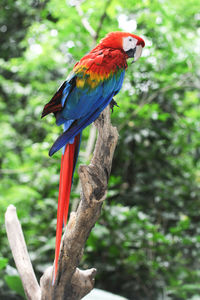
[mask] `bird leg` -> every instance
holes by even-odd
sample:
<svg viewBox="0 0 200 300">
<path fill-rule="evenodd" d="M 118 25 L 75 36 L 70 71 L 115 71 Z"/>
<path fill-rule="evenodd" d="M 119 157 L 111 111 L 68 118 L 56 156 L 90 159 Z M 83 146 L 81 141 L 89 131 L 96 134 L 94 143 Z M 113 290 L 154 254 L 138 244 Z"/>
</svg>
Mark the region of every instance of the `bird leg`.
<svg viewBox="0 0 200 300">
<path fill-rule="evenodd" d="M 116 101 L 112 98 L 111 102 L 110 103 L 110 107 L 112 111 L 113 114 L 114 105 L 115 106 L 119 107 L 119 106 Z"/>
</svg>

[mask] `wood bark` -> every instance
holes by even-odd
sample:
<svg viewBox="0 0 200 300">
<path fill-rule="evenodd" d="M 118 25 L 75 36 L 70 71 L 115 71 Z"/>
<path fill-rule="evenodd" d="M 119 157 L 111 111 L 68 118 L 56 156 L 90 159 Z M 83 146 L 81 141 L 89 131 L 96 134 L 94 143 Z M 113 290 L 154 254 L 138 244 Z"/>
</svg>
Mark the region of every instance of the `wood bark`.
<svg viewBox="0 0 200 300">
<path fill-rule="evenodd" d="M 82 189 L 81 198 L 77 211 L 71 213 L 69 221 L 63 236 L 58 265 L 58 273 L 54 285 L 52 285 L 53 267 L 48 268 L 40 279 L 40 287 L 37 283 L 29 257 L 20 224 L 17 218 L 16 211 L 13 206 L 9 206 L 6 213 L 6 228 L 11 250 L 28 299 L 43 300 L 77 300 L 81 299 L 92 290 L 94 283 L 94 279 L 96 272 L 95 268 L 83 271 L 78 268 L 83 252 L 86 241 L 91 231 L 100 215 L 103 202 L 106 197 L 107 186 L 112 164 L 112 160 L 118 137 L 117 129 L 110 124 L 110 110 L 108 106 L 95 122 L 98 132 L 98 136 L 93 156 L 91 162 L 88 166 L 83 165 L 79 167 L 79 175 L 81 182 Z"/>
</svg>

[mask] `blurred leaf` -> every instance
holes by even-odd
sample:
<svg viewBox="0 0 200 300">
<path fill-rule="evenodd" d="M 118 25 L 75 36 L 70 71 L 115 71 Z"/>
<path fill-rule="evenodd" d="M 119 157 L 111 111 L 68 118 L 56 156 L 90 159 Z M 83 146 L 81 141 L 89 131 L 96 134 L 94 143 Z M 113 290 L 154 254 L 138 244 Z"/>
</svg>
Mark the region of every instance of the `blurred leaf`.
<svg viewBox="0 0 200 300">
<path fill-rule="evenodd" d="M 0 270 L 6 267 L 7 263 L 8 263 L 8 259 L 0 257 Z"/>
<path fill-rule="evenodd" d="M 12 276 L 6 275 L 4 278 L 6 282 L 9 287 L 10 288 L 16 292 L 20 295 L 25 299 L 25 296 L 22 284 L 20 279 L 19 276 Z"/>
</svg>

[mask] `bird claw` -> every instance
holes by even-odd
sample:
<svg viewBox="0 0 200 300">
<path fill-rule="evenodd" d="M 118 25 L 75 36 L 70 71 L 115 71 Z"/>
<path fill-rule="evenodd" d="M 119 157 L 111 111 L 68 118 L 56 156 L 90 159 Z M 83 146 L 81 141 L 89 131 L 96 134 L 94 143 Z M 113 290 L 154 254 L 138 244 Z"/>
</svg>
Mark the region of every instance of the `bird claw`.
<svg viewBox="0 0 200 300">
<path fill-rule="evenodd" d="M 112 111 L 113 114 L 114 105 L 115 106 L 119 107 L 119 106 L 115 100 L 113 98 L 110 103 L 110 107 Z"/>
</svg>

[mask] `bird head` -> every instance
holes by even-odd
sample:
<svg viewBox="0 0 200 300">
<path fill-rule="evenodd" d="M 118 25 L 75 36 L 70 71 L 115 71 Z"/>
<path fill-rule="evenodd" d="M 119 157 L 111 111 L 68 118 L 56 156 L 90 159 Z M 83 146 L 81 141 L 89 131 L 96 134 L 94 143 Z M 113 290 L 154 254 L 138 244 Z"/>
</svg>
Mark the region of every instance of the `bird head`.
<svg viewBox="0 0 200 300">
<path fill-rule="evenodd" d="M 112 32 L 107 35 L 100 42 L 101 47 L 105 47 L 118 49 L 122 50 L 127 54 L 128 58 L 134 58 L 132 62 L 136 62 L 142 54 L 142 50 L 145 45 L 145 44 L 144 40 L 140 37 L 136 35 L 127 32 L 123 32 L 115 31 L 117 32 Z"/>
</svg>

